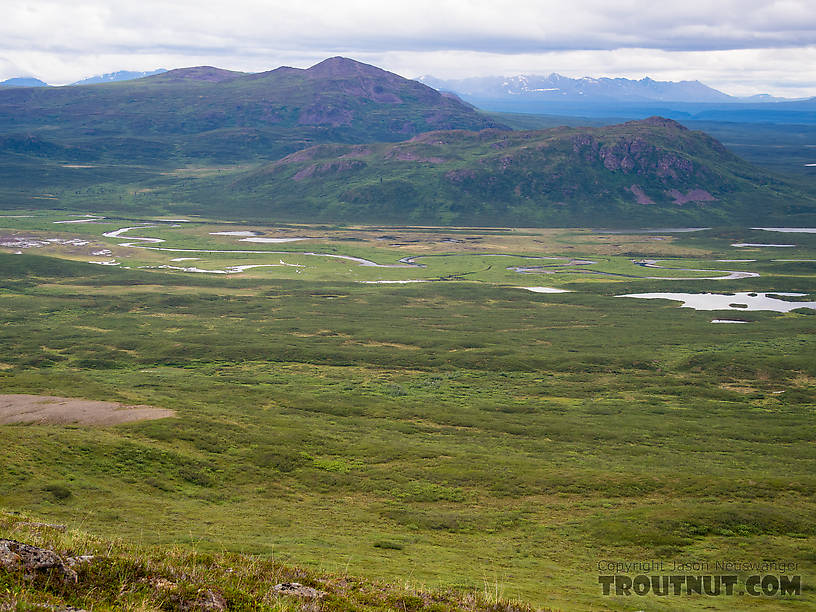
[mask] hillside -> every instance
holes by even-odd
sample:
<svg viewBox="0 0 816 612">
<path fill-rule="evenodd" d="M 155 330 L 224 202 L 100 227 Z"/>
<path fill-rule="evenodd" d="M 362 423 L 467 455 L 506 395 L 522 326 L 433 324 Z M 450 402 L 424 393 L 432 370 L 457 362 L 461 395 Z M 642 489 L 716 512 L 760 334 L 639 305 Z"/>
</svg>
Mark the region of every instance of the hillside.
<svg viewBox="0 0 816 612">
<path fill-rule="evenodd" d="M 454 97 L 446 96 L 426 86 L 381 69 L 337 56 L 304 70 L 284 67 L 254 75 L 208 67 L 178 69 L 142 79 L 84 86 L 49 88 L 5 88 L 0 91 L 0 134 L 33 136 L 45 140 L 49 146 L 70 149 L 74 157 L 87 161 L 156 163 L 206 159 L 231 162 L 259 157 L 274 159 L 312 144 L 330 142 L 400 141 L 425 131 L 444 129 L 481 129 L 499 126 Z"/>
<path fill-rule="evenodd" d="M 701 132 L 690 131 L 670 119 L 651 119 L 598 128 L 558 128 L 534 131 L 440 131 L 419 135 L 404 143 L 363 145 L 323 145 L 300 151 L 253 171 L 191 186 L 180 196 L 211 212 L 294 219 L 316 218 L 335 221 L 510 225 L 604 225 L 754 222 L 783 215 L 812 215 L 816 210 L 816 200 L 732 155 L 718 142 Z"/>
</svg>

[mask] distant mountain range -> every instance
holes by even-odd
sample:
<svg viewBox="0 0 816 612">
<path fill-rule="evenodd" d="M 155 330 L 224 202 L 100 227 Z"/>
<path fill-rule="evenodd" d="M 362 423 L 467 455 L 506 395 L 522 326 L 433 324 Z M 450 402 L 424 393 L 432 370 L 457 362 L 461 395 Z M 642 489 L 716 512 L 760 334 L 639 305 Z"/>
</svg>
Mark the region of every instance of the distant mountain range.
<svg viewBox="0 0 816 612">
<path fill-rule="evenodd" d="M 524 75 L 508 77 L 480 77 L 455 80 L 442 80 L 428 75 L 417 80 L 439 90 L 452 92 L 470 98 L 486 99 L 521 98 L 562 102 L 566 101 L 627 102 L 633 103 L 656 102 L 714 103 L 731 102 L 778 102 L 787 100 L 763 94 L 746 98 L 731 96 L 697 81 L 657 81 L 648 77 L 638 80 L 622 78 L 572 78 L 553 73 L 547 76 L 535 75 Z"/>
<path fill-rule="evenodd" d="M 166 72 L 165 68 L 144 72 L 124 71 L 120 71 L 93 76 L 70 84 L 72 86 L 88 85 L 95 84 L 126 81 L 138 79 L 159 74 Z M 0 82 L 0 87 L 48 87 L 48 84 L 39 79 L 31 77 L 16 77 Z"/>
<path fill-rule="evenodd" d="M 583 78 L 575 79 L 556 74 L 545 76 L 486 77 L 455 80 L 442 80 L 430 76 L 422 77 L 421 81 L 437 89 L 454 93 L 467 102 L 487 111 L 517 113 L 636 119 L 659 115 L 679 120 L 700 120 L 802 124 L 816 124 L 816 98 L 804 99 L 786 99 L 763 94 L 743 98 L 731 96 L 697 81 L 667 82 L 646 78 L 638 80 L 619 78 Z"/>
<path fill-rule="evenodd" d="M 0 82 L 0 87 L 46 87 L 48 84 L 36 78 L 30 77 L 15 77 Z"/>
<path fill-rule="evenodd" d="M 138 79 L 167 72 L 165 69 L 156 69 L 158 70 L 144 72 L 124 71 L 120 71 L 94 76 L 72 83 L 73 86 L 126 81 Z"/>
</svg>

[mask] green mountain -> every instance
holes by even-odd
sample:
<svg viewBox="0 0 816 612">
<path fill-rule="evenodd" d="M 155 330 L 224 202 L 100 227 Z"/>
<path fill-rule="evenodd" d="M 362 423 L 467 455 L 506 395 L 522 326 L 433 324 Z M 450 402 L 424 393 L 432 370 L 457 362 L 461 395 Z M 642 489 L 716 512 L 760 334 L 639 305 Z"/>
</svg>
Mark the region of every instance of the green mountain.
<svg viewBox="0 0 816 612">
<path fill-rule="evenodd" d="M 670 119 L 652 118 L 613 126 L 593 128 L 560 128 L 532 131 L 440 131 L 425 133 L 398 144 L 322 145 L 299 151 L 253 171 L 188 186 L 180 197 L 213 213 L 294 220 L 317 219 L 334 221 L 509 225 L 590 225 L 757 223 L 761 220 L 815 218 L 816 199 L 778 178 L 759 170 L 727 151 L 719 142 L 701 132 L 691 131 Z"/>
<path fill-rule="evenodd" d="M 49 88 L 5 88 L 0 91 L 0 135 L 44 139 L 44 146 L 70 149 L 72 160 L 115 162 L 171 163 L 193 159 L 229 162 L 259 158 L 273 159 L 317 143 L 334 142 L 353 143 L 403 140 L 426 131 L 444 129 L 481 129 L 499 126 L 453 96 L 446 96 L 426 86 L 381 69 L 337 56 L 304 70 L 284 67 L 254 75 L 208 67 L 184 68 L 137 80 L 85 86 Z"/>
</svg>

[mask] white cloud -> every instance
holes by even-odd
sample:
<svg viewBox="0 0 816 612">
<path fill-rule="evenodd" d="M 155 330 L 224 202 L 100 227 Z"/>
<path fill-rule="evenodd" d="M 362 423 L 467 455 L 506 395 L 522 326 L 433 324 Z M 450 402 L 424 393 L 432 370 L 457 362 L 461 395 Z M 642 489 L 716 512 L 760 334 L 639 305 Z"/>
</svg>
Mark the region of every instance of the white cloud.
<svg viewBox="0 0 816 612">
<path fill-rule="evenodd" d="M 584 74 L 654 76 L 677 74 L 679 78 L 698 78 L 712 85 L 750 86 L 751 78 L 770 91 L 810 88 L 816 81 L 802 58 L 811 57 L 816 41 L 816 16 L 811 0 L 687 0 L 665 4 L 642 0 L 521 0 L 414 0 L 410 2 L 387 0 L 305 0 L 237 0 L 212 2 L 187 0 L 79 0 L 69 3 L 59 0 L 0 0 L 4 5 L 0 31 L 0 76 L 16 76 L 10 72 L 14 66 L 59 84 L 93 74 L 119 69 L 168 68 L 206 63 L 234 69 L 263 70 L 287 63 L 304 66 L 329 55 L 341 54 L 365 60 L 377 60 L 410 75 L 428 72 L 442 76 L 553 71 Z"/>
</svg>

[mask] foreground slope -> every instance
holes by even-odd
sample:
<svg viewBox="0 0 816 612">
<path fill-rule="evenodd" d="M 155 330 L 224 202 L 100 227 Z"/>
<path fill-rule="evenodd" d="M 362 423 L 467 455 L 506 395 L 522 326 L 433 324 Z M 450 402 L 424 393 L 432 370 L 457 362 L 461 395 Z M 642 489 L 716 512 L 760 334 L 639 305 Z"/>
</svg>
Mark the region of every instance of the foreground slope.
<svg viewBox="0 0 816 612">
<path fill-rule="evenodd" d="M 532 612 L 531 606 L 471 592 L 417 590 L 407 586 L 362 580 L 343 575 L 334 575 L 248 555 L 196 553 L 173 547 L 144 547 L 121 541 L 102 540 L 79 530 L 67 531 L 65 526 L 40 522 L 25 515 L 0 511 L 0 609 L 102 610 L 121 609 L 194 610 L 274 610 L 278 612 L 304 610 L 354 610 L 359 611 L 394 610 Z"/>
<path fill-rule="evenodd" d="M 557 128 L 548 130 L 509 132 L 497 130 L 432 132 L 398 144 L 324 145 L 300 151 L 248 173 L 192 187 L 184 196 L 204 208 L 224 206 L 218 213 L 239 210 L 248 216 L 274 216 L 279 218 L 460 224 L 537 225 L 568 225 L 757 222 L 761 219 L 805 217 L 816 211 L 814 198 L 732 155 L 720 143 L 701 132 L 692 132 L 672 120 L 655 118 L 599 128 Z"/>
</svg>

